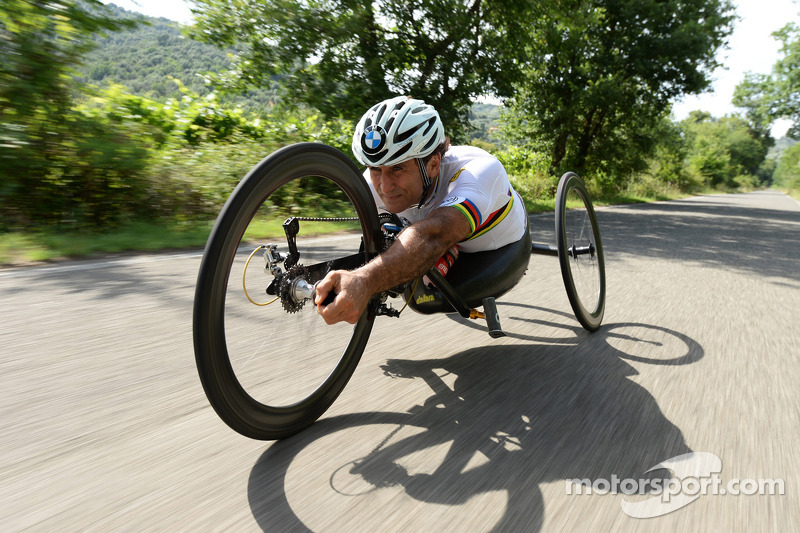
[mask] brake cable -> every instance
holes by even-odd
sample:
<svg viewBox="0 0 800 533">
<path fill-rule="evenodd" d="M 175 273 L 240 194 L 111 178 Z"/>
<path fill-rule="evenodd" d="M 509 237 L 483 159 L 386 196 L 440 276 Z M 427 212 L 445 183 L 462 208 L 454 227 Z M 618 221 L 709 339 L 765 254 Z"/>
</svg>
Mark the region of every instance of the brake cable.
<svg viewBox="0 0 800 533">
<path fill-rule="evenodd" d="M 251 260 L 257 252 L 264 248 L 264 245 L 260 245 L 251 253 L 246 262 L 243 270 L 242 279 L 242 284 L 244 293 L 248 300 L 255 305 L 260 306 L 265 306 L 270 304 L 276 301 L 280 298 L 279 296 L 267 302 L 263 303 L 259 303 L 254 301 L 249 295 L 247 291 L 245 281 L 245 277 L 246 271 Z"/>
</svg>

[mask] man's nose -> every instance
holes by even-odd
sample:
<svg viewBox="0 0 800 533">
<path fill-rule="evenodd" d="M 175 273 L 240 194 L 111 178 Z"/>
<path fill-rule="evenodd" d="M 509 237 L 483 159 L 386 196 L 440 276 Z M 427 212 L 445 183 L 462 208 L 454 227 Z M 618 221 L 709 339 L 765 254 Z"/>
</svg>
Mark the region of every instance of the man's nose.
<svg viewBox="0 0 800 533">
<path fill-rule="evenodd" d="M 381 190 L 385 192 L 392 191 L 396 185 L 394 181 L 391 177 L 389 171 L 385 169 L 381 169 L 381 174 L 380 180 L 381 186 Z"/>
</svg>

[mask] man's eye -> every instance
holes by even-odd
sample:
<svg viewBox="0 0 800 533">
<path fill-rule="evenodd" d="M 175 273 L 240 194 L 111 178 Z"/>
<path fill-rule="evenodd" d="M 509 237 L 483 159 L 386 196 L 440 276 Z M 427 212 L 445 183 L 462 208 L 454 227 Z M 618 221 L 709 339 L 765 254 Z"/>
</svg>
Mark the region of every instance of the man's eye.
<svg viewBox="0 0 800 533">
<path fill-rule="evenodd" d="M 403 167 L 399 165 L 395 165 L 394 167 L 393 165 L 393 171 L 396 172 L 401 172 L 403 169 Z"/>
</svg>

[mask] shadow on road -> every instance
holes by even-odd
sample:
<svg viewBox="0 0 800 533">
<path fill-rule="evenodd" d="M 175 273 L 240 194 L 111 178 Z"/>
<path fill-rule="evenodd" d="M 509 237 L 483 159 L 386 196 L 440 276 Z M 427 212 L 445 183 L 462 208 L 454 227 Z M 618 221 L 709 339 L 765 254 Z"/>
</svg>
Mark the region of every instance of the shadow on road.
<svg viewBox="0 0 800 533">
<path fill-rule="evenodd" d="M 302 488 L 309 502 L 347 493 L 349 503 L 358 496 L 389 487 L 400 488 L 413 500 L 447 506 L 461 505 L 477 495 L 493 491 L 507 491 L 507 509 L 494 529 L 500 531 L 522 528 L 533 531 L 541 529 L 545 509 L 539 484 L 570 479 L 663 478 L 665 472 L 643 473 L 664 460 L 690 451 L 680 430 L 667 419 L 649 392 L 628 378 L 638 373 L 625 359 L 660 364 L 689 364 L 703 357 L 703 348 L 691 339 L 668 329 L 640 324 L 610 324 L 595 334 L 576 336 L 570 344 L 534 344 L 527 346 L 497 346 L 474 348 L 443 359 L 389 360 L 382 367 L 388 379 L 423 379 L 435 393 L 407 413 L 375 412 L 352 414 L 324 419 L 294 438 L 273 444 L 258 460 L 250 475 L 248 492 L 252 513 L 265 531 L 308 529 L 287 498 L 288 470 L 294 458 L 319 446 L 318 456 L 342 455 L 334 467 L 315 476 L 328 482 Z M 437 462 L 432 473 L 413 473 L 403 465 L 406 457 L 449 442 L 446 458 Z M 366 453 L 348 454 L 357 443 L 364 451 L 363 438 L 374 441 Z M 484 460 L 479 466 L 467 467 L 478 453 Z M 347 488 L 356 477 L 363 493 Z M 322 463 L 303 463 L 304 468 L 323 469 Z M 336 451 L 325 444 L 336 433 Z M 409 436 L 399 430 L 408 427 L 419 428 Z"/>
<path fill-rule="evenodd" d="M 575 346 L 588 339 L 601 339 L 613 346 L 626 343 L 627 348 L 615 354 L 624 359 L 658 365 L 679 365 L 693 363 L 703 356 L 704 352 L 696 342 L 686 336 L 663 327 L 633 323 L 620 323 L 605 325 L 596 333 L 590 333 L 575 323 L 574 315 L 564 312 L 527 304 L 511 302 L 497 302 L 497 307 L 502 310 L 501 315 L 510 327 L 504 331 L 507 337 L 528 342 Z M 518 333 L 513 325 L 522 322 L 528 323 L 547 328 L 554 328 L 570 331 L 575 337 L 550 337 Z M 461 325 L 484 333 L 486 329 L 485 324 L 454 314 L 449 314 L 445 316 Z M 531 310 L 546 314 L 555 315 L 553 320 L 527 318 Z M 643 350 L 638 349 L 630 350 L 631 347 L 642 348 L 653 356 L 636 355 Z M 566 323 L 561 322 L 558 317 L 566 319 Z"/>
</svg>

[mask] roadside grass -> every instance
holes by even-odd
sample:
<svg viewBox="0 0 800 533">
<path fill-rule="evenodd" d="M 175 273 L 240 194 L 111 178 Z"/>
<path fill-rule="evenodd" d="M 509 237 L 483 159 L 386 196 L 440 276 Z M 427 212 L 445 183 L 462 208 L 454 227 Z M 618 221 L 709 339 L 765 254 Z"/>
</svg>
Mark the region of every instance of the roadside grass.
<svg viewBox="0 0 800 533">
<path fill-rule="evenodd" d="M 114 254 L 128 252 L 149 252 L 176 249 L 202 248 L 208 239 L 213 221 L 203 222 L 167 222 L 159 223 L 137 222 L 115 229 L 100 232 L 78 231 L 61 231 L 56 228 L 50 228 L 33 231 L 18 231 L 0 234 L 0 265 L 13 266 L 39 263 L 70 258 L 82 258 L 106 254 Z M 301 223 L 301 237 L 355 230 L 357 223 L 327 222 L 305 222 Z M 283 237 L 284 233 L 280 221 L 252 223 L 245 235 L 245 240 L 250 241 Z"/>
<path fill-rule="evenodd" d="M 135 222 L 120 228 L 100 232 L 78 231 L 62 231 L 56 228 L 0 233 L 0 266 L 19 266 L 72 258 L 82 258 L 106 254 L 115 254 L 129 252 L 148 252 L 179 249 L 202 248 L 207 241 L 213 222 L 176 222 Z M 678 199 L 698 194 L 713 194 L 723 192 L 718 190 L 707 190 L 690 194 L 677 191 L 651 191 L 647 194 L 635 194 L 640 191 L 609 194 L 591 190 L 594 206 L 629 204 Z M 304 221 L 301 226 L 301 237 L 355 230 L 358 223 Z M 280 220 L 264 223 L 253 223 L 248 230 L 244 240 L 252 242 L 267 239 L 283 238 L 284 234 Z M 526 207 L 530 213 L 553 212 L 555 203 L 555 198 L 536 198 L 524 197 Z M 800 190 L 785 191 L 800 202 Z"/>
<path fill-rule="evenodd" d="M 175 248 L 203 247 L 211 228 L 211 223 L 159 223 L 137 222 L 115 229 L 101 232 L 79 231 L 62 231 L 57 228 L 38 229 L 33 231 L 17 231 L 0 234 L 0 265 L 28 264 L 67 258 L 87 257 L 99 254 L 119 253 L 131 251 L 152 251 Z"/>
<path fill-rule="evenodd" d="M 74 258 L 84 258 L 106 254 L 116 254 L 130 252 L 149 252 L 180 249 L 203 248 L 208 238 L 213 222 L 137 222 L 118 228 L 99 232 L 83 231 L 63 231 L 56 228 L 47 228 L 30 231 L 17 231 L 0 234 L 0 266 L 21 266 Z M 245 235 L 245 241 L 252 242 L 265 239 L 284 237 L 284 233 L 280 221 L 258 222 L 251 225 Z M 300 236 L 308 236 L 355 230 L 357 223 L 308 222 L 303 221 Z M 555 199 L 526 199 L 525 204 L 530 213 L 550 212 L 554 210 Z M 593 199 L 595 205 L 607 205 L 625 203 L 639 203 L 648 199 L 629 196 L 615 196 L 611 198 Z"/>
<path fill-rule="evenodd" d="M 593 206 L 603 206 L 646 203 L 658 201 L 674 200 L 691 196 L 698 194 L 705 194 L 704 192 L 688 193 L 682 193 L 678 191 L 647 195 L 631 193 L 625 194 L 621 193 L 605 194 L 590 190 Z M 523 196 L 526 207 L 529 213 L 534 213 L 551 212 L 555 210 L 555 198 L 544 199 L 540 198 L 527 198 Z M 579 207 L 578 202 L 568 202 L 568 207 Z"/>
<path fill-rule="evenodd" d="M 784 192 L 794 199 L 798 201 L 800 201 L 800 189 L 791 189 L 785 190 L 787 189 L 782 189 L 783 191 Z"/>
</svg>

